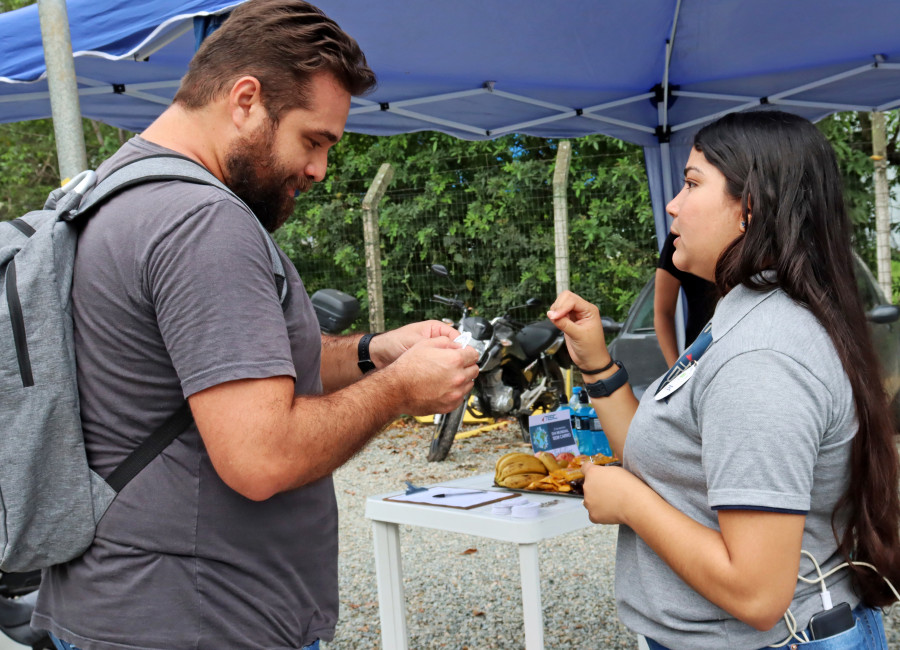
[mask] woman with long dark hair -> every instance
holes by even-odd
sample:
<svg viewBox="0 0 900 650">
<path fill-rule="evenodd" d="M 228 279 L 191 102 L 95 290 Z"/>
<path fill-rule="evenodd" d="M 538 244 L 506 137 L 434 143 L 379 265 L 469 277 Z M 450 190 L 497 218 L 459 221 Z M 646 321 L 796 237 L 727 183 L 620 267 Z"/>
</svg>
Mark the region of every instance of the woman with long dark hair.
<svg viewBox="0 0 900 650">
<path fill-rule="evenodd" d="M 627 384 L 626 369 L 609 357 L 597 308 L 570 292 L 561 293 L 547 315 L 563 330 L 601 422 L 624 467 L 585 466 L 585 504 L 594 523 L 619 524 L 616 590 L 620 618 L 633 630 L 647 636 L 651 649 L 758 648 L 782 645 L 827 649 L 887 648 L 879 609 L 899 599 L 891 583 L 900 585 L 900 504 L 895 430 L 854 277 L 849 228 L 834 151 L 816 127 L 802 118 L 776 110 L 727 115 L 698 132 L 685 171 L 685 186 L 667 207 L 677 239 L 673 262 L 680 269 L 715 282 L 722 297 L 709 324 L 676 364 L 647 391 L 639 405 Z"/>
</svg>

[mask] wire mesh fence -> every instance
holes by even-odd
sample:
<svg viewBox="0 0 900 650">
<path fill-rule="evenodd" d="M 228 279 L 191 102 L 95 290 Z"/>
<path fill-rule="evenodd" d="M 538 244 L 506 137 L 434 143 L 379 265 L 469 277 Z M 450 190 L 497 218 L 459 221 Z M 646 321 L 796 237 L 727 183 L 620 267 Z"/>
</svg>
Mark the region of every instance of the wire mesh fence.
<svg viewBox="0 0 900 650">
<path fill-rule="evenodd" d="M 460 317 L 432 299 L 433 293 L 460 297 L 476 313 L 489 318 L 535 297 L 547 308 L 557 295 L 553 194 L 554 159 L 544 160 L 523 160 L 403 178 L 388 188 L 379 206 L 378 216 L 385 323 L 388 328 L 425 318 Z M 621 319 L 656 265 L 657 246 L 640 150 L 635 148 L 614 153 L 580 156 L 570 172 L 567 190 L 570 288 L 600 306 L 602 314 Z M 304 207 L 279 235 L 279 241 L 297 266 L 309 292 L 330 286 L 358 296 L 364 309 L 352 329 L 369 329 L 361 205 L 368 179 L 332 182 L 328 196 Z M 450 280 L 430 272 L 431 264 L 445 265 Z M 535 307 L 527 314 L 541 319 L 543 310 Z"/>
</svg>

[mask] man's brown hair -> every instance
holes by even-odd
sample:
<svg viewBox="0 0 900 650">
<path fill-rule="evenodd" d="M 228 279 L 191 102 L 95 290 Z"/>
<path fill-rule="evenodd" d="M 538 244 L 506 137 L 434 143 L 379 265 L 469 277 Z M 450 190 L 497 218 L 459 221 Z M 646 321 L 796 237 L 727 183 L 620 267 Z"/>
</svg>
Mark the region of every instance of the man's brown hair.
<svg viewBox="0 0 900 650">
<path fill-rule="evenodd" d="M 301 0 L 249 0 L 237 7 L 219 29 L 205 40 L 191 61 L 174 100 L 190 109 L 202 108 L 211 101 L 228 93 L 237 78 L 249 75 L 260 80 L 262 101 L 275 125 L 286 111 L 295 108 L 309 108 L 308 86 L 311 76 L 323 72 L 331 73 L 347 92 L 356 97 L 374 88 L 375 77 L 357 43 L 319 9 Z"/>
</svg>

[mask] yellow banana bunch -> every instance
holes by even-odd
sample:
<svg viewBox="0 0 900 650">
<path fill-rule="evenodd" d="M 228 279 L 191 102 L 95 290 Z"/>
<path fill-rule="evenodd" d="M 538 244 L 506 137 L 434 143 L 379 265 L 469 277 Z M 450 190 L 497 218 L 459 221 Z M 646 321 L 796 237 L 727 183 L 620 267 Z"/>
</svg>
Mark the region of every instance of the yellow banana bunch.
<svg viewBox="0 0 900 650">
<path fill-rule="evenodd" d="M 506 477 L 497 483 L 498 484 L 511 489 L 525 489 L 531 484 L 543 479 L 546 475 L 538 473 L 524 473 L 522 474 L 514 474 Z"/>
<path fill-rule="evenodd" d="M 567 466 L 565 463 L 561 464 L 558 462 L 556 457 L 551 453 L 547 451 L 541 451 L 536 454 L 536 456 L 544 465 L 549 473 Z"/>
<path fill-rule="evenodd" d="M 495 482 L 499 485 L 515 489 L 520 489 L 548 474 L 548 469 L 541 460 L 530 454 L 519 452 L 512 452 L 500 457 L 497 461 L 495 467 Z"/>
</svg>

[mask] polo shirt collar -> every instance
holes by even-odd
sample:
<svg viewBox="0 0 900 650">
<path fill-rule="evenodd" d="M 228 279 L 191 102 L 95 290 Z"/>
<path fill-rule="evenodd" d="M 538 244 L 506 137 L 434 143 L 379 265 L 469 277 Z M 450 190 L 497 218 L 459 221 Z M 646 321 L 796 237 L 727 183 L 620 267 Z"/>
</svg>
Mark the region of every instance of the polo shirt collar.
<svg viewBox="0 0 900 650">
<path fill-rule="evenodd" d="M 782 290 L 776 287 L 760 290 L 751 289 L 743 285 L 738 285 L 722 298 L 717 305 L 712 320 L 712 335 L 713 341 L 717 341 L 726 334 L 751 311 L 764 301 Z M 774 278 L 775 270 L 766 270 L 761 275 L 768 280 Z"/>
</svg>

